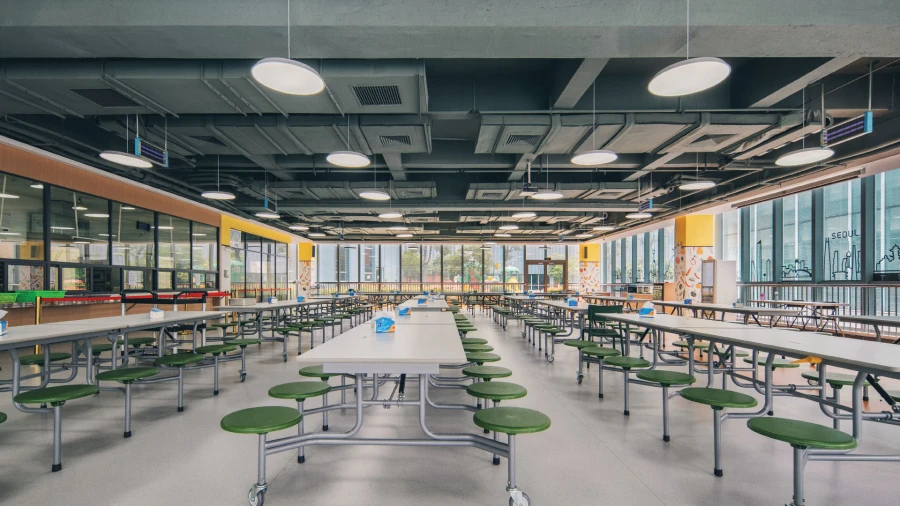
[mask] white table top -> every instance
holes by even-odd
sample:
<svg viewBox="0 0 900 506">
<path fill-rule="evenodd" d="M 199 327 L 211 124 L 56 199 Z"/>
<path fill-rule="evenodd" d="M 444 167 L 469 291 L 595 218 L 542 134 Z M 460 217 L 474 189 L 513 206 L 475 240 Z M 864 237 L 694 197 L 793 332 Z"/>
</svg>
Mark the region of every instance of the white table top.
<svg viewBox="0 0 900 506">
<path fill-rule="evenodd" d="M 522 301 L 534 301 L 545 300 L 541 296 L 537 296 L 519 295 L 506 295 L 503 297 L 509 300 Z"/>
<path fill-rule="evenodd" d="M 377 334 L 369 324 L 359 325 L 297 357 L 296 361 L 304 366 L 321 364 L 325 373 L 383 373 L 438 374 L 439 364 L 461 364 L 467 361 L 456 326 L 421 324 L 397 324 L 394 332 Z"/>
<path fill-rule="evenodd" d="M 542 305 L 573 312 L 588 312 L 589 304 L 584 303 L 580 302 L 575 306 L 569 306 L 567 302 L 556 300 L 544 300 L 540 301 Z"/>
<path fill-rule="evenodd" d="M 840 323 L 844 321 L 848 322 L 881 326 L 900 327 L 900 316 L 894 315 L 838 315 L 837 318 Z"/>
<path fill-rule="evenodd" d="M 29 325 L 10 327 L 6 335 L 0 337 L 0 350 L 79 339 L 86 337 L 106 335 L 112 333 L 121 333 L 167 326 L 196 321 L 221 318 L 224 313 L 216 311 L 165 311 L 163 318 L 151 320 L 148 314 L 129 315 L 70 321 L 37 325 Z"/>
<path fill-rule="evenodd" d="M 845 307 L 851 305 L 848 303 L 817 301 L 787 300 L 766 300 L 755 299 L 748 301 L 752 303 L 797 307 L 807 307 L 830 308 Z"/>
<path fill-rule="evenodd" d="M 411 324 L 424 325 L 456 325 L 456 321 L 451 312 L 443 311 L 417 311 L 413 308 L 408 315 L 395 315 L 394 319 L 397 325 L 407 325 Z"/>
<path fill-rule="evenodd" d="M 763 315 L 796 315 L 796 310 L 784 308 L 771 308 L 755 306 L 745 306 L 735 307 L 727 304 L 697 303 L 685 304 L 684 302 L 670 301 L 659 301 L 653 300 L 654 305 L 711 311 L 718 311 L 744 314 L 745 313 Z"/>
<path fill-rule="evenodd" d="M 414 298 L 401 304 L 397 307 L 404 308 L 409 308 L 413 311 L 442 311 L 450 308 L 445 299 L 430 300 L 429 297 L 424 304 L 419 304 L 417 298 Z"/>
<path fill-rule="evenodd" d="M 735 324 L 668 315 L 658 315 L 653 318 L 641 318 L 635 315 L 617 314 L 605 314 L 604 317 L 617 321 L 675 332 L 687 333 L 699 338 L 799 358 L 815 356 L 828 363 L 852 370 L 863 371 L 900 378 L 900 347 L 890 344 L 799 331 Z"/>
<path fill-rule="evenodd" d="M 233 312 L 256 312 L 289 308 L 310 305 L 328 303 L 335 299 L 305 299 L 302 303 L 295 300 L 279 301 L 273 303 L 261 302 L 255 304 L 243 306 L 239 305 L 234 305 L 216 306 L 215 309 L 218 310 Z"/>
</svg>

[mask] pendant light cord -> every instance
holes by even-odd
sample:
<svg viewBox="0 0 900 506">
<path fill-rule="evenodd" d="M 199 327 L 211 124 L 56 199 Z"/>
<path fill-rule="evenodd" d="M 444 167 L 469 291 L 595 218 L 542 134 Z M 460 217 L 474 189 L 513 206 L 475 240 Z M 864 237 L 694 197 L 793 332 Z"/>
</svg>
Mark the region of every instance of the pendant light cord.
<svg viewBox="0 0 900 506">
<path fill-rule="evenodd" d="M 217 191 L 220 190 L 220 155 L 217 155 Z"/>
<path fill-rule="evenodd" d="M 291 0 L 287 0 L 287 36 L 288 48 L 287 46 L 288 59 L 291 59 Z"/>
<path fill-rule="evenodd" d="M 592 141 L 592 149 L 596 150 L 595 134 L 596 130 L 596 79 L 595 79 L 592 86 Z"/>
<path fill-rule="evenodd" d="M 686 47 L 687 59 L 690 59 L 690 0 L 686 0 Z"/>
</svg>

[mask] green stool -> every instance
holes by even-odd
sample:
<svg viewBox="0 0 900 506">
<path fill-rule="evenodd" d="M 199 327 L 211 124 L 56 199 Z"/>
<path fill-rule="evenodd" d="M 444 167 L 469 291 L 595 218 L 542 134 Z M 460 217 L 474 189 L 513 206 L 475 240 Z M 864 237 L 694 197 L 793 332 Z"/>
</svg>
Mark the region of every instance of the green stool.
<svg viewBox="0 0 900 506">
<path fill-rule="evenodd" d="M 606 358 L 620 356 L 621 352 L 616 349 L 599 346 L 592 346 L 594 347 L 580 348 L 579 350 L 582 355 L 595 358 L 597 360 L 599 367 L 598 377 L 599 389 L 598 397 L 602 399 L 604 397 L 603 390 L 603 363 Z M 579 384 L 581 383 L 583 376 L 579 373 L 577 380 Z"/>
<path fill-rule="evenodd" d="M 265 475 L 266 457 L 266 438 L 268 433 L 283 430 L 299 424 L 302 419 L 302 415 L 297 409 L 280 406 L 267 406 L 246 409 L 231 413 L 222 418 L 220 425 L 223 430 L 234 433 L 243 434 L 258 434 L 258 481 L 249 490 L 248 501 L 251 506 L 263 506 L 267 484 Z"/>
<path fill-rule="evenodd" d="M 96 375 L 97 381 L 116 381 L 125 384 L 125 425 L 124 438 L 130 438 L 132 434 L 131 427 L 131 385 L 134 381 L 149 377 L 155 376 L 159 373 L 159 369 L 152 367 L 130 367 L 105 371 Z"/>
<path fill-rule="evenodd" d="M 156 339 L 152 337 L 132 337 L 128 338 L 128 342 L 129 346 L 133 348 L 137 348 L 146 345 L 151 345 L 155 343 Z M 124 346 L 126 340 L 122 339 L 116 340 L 116 346 Z"/>
<path fill-rule="evenodd" d="M 4 413 L 0 412 L 0 424 L 4 423 L 7 419 L 7 415 Z"/>
<path fill-rule="evenodd" d="M 246 368 L 246 347 L 250 345 L 258 345 L 262 343 L 262 339 L 250 338 L 242 338 L 240 339 L 234 339 L 223 342 L 227 345 L 234 345 L 239 347 L 241 351 L 241 369 L 239 372 L 241 382 L 245 381 L 247 375 Z"/>
<path fill-rule="evenodd" d="M 472 366 L 464 368 L 462 370 L 463 375 L 469 377 L 482 380 L 488 382 L 493 379 L 508 377 L 512 375 L 512 371 L 504 367 L 494 366 L 482 366 Z"/>
<path fill-rule="evenodd" d="M 96 394 L 99 390 L 97 386 L 91 385 L 64 385 L 51 387 L 39 388 L 20 393 L 13 398 L 15 403 L 24 404 L 50 404 L 53 408 L 41 408 L 41 412 L 52 411 L 54 420 L 53 429 L 53 461 L 51 471 L 56 473 L 62 469 L 61 460 L 61 408 L 67 401 L 90 396 Z"/>
<path fill-rule="evenodd" d="M 178 372 L 178 412 L 184 412 L 183 395 L 183 372 L 185 366 L 202 361 L 205 355 L 193 353 L 176 353 L 166 355 L 155 360 L 155 365 L 167 368 L 177 368 Z"/>
<path fill-rule="evenodd" d="M 479 352 L 472 352 L 470 353 L 466 353 L 466 358 L 468 362 L 473 362 L 480 366 L 486 363 L 493 362 L 497 362 L 502 358 L 498 355 L 493 353 Z"/>
<path fill-rule="evenodd" d="M 840 405 L 840 394 L 843 386 L 853 386 L 855 379 L 855 375 L 839 373 L 827 373 L 825 381 L 828 385 L 832 387 L 833 397 L 833 402 Z M 804 372 L 800 375 L 806 379 L 810 385 L 818 385 L 819 377 L 818 371 L 812 372 Z M 840 431 L 840 419 L 834 417 L 833 422 L 833 428 Z M 839 408 L 832 408 L 835 415 L 839 414 Z M 869 387 L 869 382 L 864 380 L 863 385 Z"/>
<path fill-rule="evenodd" d="M 563 341 L 563 345 L 576 348 L 578 352 L 578 369 L 576 375 L 576 380 L 578 384 L 581 384 L 583 377 L 583 361 L 584 355 L 581 353 L 584 348 L 596 347 L 600 344 L 591 340 L 579 339 L 568 339 Z"/>
<path fill-rule="evenodd" d="M 530 505 L 530 500 L 526 494 L 522 492 L 516 484 L 515 462 L 516 449 L 515 444 L 516 435 L 541 432 L 548 429 L 552 421 L 544 414 L 538 411 L 519 407 L 494 407 L 477 411 L 473 417 L 474 424 L 483 429 L 497 433 L 506 433 L 508 438 L 508 479 L 507 490 L 511 496 L 509 504 L 513 505 L 522 503 Z M 499 456 L 494 455 L 494 461 Z"/>
<path fill-rule="evenodd" d="M 612 366 L 622 368 L 624 375 L 624 416 L 630 416 L 629 407 L 629 371 L 633 368 L 646 368 L 651 366 L 650 362 L 641 358 L 626 356 L 613 356 L 606 359 L 606 364 Z M 599 374 L 602 374 L 602 367 Z"/>
<path fill-rule="evenodd" d="M 194 350 L 196 353 L 203 354 L 209 354 L 213 355 L 214 361 L 214 395 L 218 395 L 219 391 L 219 356 L 237 349 L 237 345 L 222 344 L 217 345 L 208 345 L 199 347 Z"/>
<path fill-rule="evenodd" d="M 105 352 L 112 351 L 114 345 L 111 343 L 100 343 L 96 344 L 92 344 L 92 355 L 96 357 Z"/>
<path fill-rule="evenodd" d="M 282 399 L 291 399 L 298 403 L 298 411 L 302 414 L 304 410 L 304 403 L 306 399 L 319 396 L 325 396 L 331 389 L 329 384 L 319 381 L 305 381 L 303 382 L 295 382 L 278 385 L 271 388 L 268 392 L 270 397 Z M 298 447 L 298 463 L 305 463 L 305 458 L 304 446 Z M 299 423 L 298 435 L 303 437 L 304 431 L 304 424 L 302 418 Z"/>
<path fill-rule="evenodd" d="M 714 414 L 714 475 L 718 477 L 723 476 L 721 450 L 721 434 L 722 412 L 726 408 L 751 408 L 757 405 L 756 399 L 748 395 L 733 391 L 710 388 L 684 388 L 679 392 L 682 397 L 690 401 L 711 406 Z"/>
<path fill-rule="evenodd" d="M 494 408 L 498 407 L 501 400 L 511 400 L 521 398 L 527 396 L 527 390 L 520 385 L 508 382 L 497 381 L 491 382 L 473 383 L 467 387 L 467 393 L 479 400 L 477 408 L 481 409 L 481 399 L 492 401 Z M 493 465 L 499 465 L 500 459 L 498 455 L 494 455 L 492 461 Z M 498 432 L 493 432 L 493 439 L 498 442 Z M 489 433 L 489 429 L 484 429 L 484 433 Z"/>
<path fill-rule="evenodd" d="M 692 375 L 675 371 L 665 370 L 649 370 L 636 373 L 636 378 L 649 383 L 657 384 L 661 387 L 663 395 L 663 441 L 670 442 L 669 427 L 668 402 L 669 398 L 668 389 L 671 386 L 681 386 L 695 384 L 696 378 Z"/>
<path fill-rule="evenodd" d="M 481 353 L 485 353 L 493 351 L 494 349 L 493 347 L 485 344 L 464 344 L 463 347 L 464 351 L 468 353 L 476 352 Z"/>
<path fill-rule="evenodd" d="M 748 419 L 747 426 L 754 432 L 773 439 L 789 443 L 793 448 L 794 457 L 793 462 L 793 500 L 790 506 L 804 506 L 804 489 L 803 476 L 809 448 L 842 451 L 852 450 L 857 447 L 857 441 L 850 435 L 840 431 L 820 425 L 803 421 L 773 417 L 760 417 Z"/>
<path fill-rule="evenodd" d="M 463 345 L 472 344 L 486 344 L 489 342 L 485 339 L 481 338 L 462 338 L 461 341 Z"/>
<path fill-rule="evenodd" d="M 39 354 L 23 355 L 19 357 L 20 363 L 22 365 L 35 365 L 41 367 L 44 365 L 45 357 L 43 353 L 39 353 Z M 67 360 L 72 358 L 71 353 L 57 352 L 51 352 L 49 355 L 49 361 L 52 362 Z"/>
<path fill-rule="evenodd" d="M 329 378 L 337 376 L 344 378 L 342 374 L 336 373 L 323 373 L 323 365 L 316 365 L 314 366 L 308 366 L 300 369 L 299 374 L 305 377 L 319 378 L 323 382 L 328 383 Z M 329 427 L 328 422 L 328 412 L 326 409 L 323 413 L 323 421 L 322 430 L 327 432 Z M 324 395 L 323 405 L 327 405 L 328 398 L 327 391 Z M 362 395 L 361 391 L 356 395 Z"/>
<path fill-rule="evenodd" d="M 800 365 L 789 360 L 780 358 L 774 358 L 772 365 L 772 369 L 787 368 L 798 368 Z M 757 359 L 757 365 L 766 366 L 767 356 L 762 354 L 758 354 Z M 748 357 L 743 359 L 744 363 L 752 364 L 754 363 L 752 358 Z"/>
</svg>

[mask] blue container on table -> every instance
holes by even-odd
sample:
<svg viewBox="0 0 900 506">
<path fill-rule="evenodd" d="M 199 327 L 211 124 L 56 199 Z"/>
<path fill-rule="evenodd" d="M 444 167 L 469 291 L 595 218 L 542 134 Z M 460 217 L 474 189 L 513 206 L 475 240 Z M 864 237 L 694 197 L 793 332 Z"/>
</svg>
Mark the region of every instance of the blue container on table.
<svg viewBox="0 0 900 506">
<path fill-rule="evenodd" d="M 380 317 L 375 320 L 375 333 L 387 333 L 394 332 L 395 328 L 395 323 L 393 319 L 386 317 Z"/>
<path fill-rule="evenodd" d="M 575 299 L 570 299 L 572 300 L 568 300 L 568 306 L 573 307 L 577 307 L 578 303 L 579 302 Z"/>
<path fill-rule="evenodd" d="M 404 316 L 409 315 L 411 311 L 412 310 L 408 307 L 404 307 L 399 309 L 399 315 Z"/>
<path fill-rule="evenodd" d="M 426 303 L 426 299 L 418 299 L 417 302 L 420 306 L 421 305 Z"/>
<path fill-rule="evenodd" d="M 692 304 L 692 299 L 684 299 L 684 304 L 686 304 L 688 305 Z"/>
<path fill-rule="evenodd" d="M 303 302 L 305 300 L 305 296 L 298 296 L 297 298 L 297 302 Z"/>
</svg>

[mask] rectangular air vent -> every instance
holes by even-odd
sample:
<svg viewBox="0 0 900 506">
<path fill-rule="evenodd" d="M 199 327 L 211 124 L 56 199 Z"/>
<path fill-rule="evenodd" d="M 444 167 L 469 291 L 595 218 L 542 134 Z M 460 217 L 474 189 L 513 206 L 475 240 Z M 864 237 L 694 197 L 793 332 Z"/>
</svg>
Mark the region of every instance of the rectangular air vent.
<svg viewBox="0 0 900 506">
<path fill-rule="evenodd" d="M 391 135 L 387 136 L 379 136 L 379 139 L 383 147 L 407 146 L 412 146 L 411 136 L 406 135 Z"/>
<path fill-rule="evenodd" d="M 190 138 L 201 142 L 215 145 L 219 146 L 226 147 L 226 144 L 225 144 L 217 138 L 212 136 L 190 136 Z"/>
<path fill-rule="evenodd" d="M 91 102 L 103 108 L 123 108 L 140 107 L 140 105 L 115 90 L 107 88 L 102 88 L 98 89 L 70 89 L 70 91 Z"/>
<path fill-rule="evenodd" d="M 537 145 L 541 138 L 541 135 L 522 135 L 512 134 L 507 137 L 506 146 L 522 146 L 526 145 L 534 147 Z"/>
<path fill-rule="evenodd" d="M 699 137 L 690 144 L 690 147 L 695 148 L 708 148 L 713 149 L 721 144 L 725 143 L 735 136 L 732 134 L 706 134 Z"/>
<path fill-rule="evenodd" d="M 399 88 L 397 85 L 380 85 L 378 86 L 353 86 L 352 88 L 356 96 L 360 106 L 398 106 L 402 104 Z"/>
</svg>

